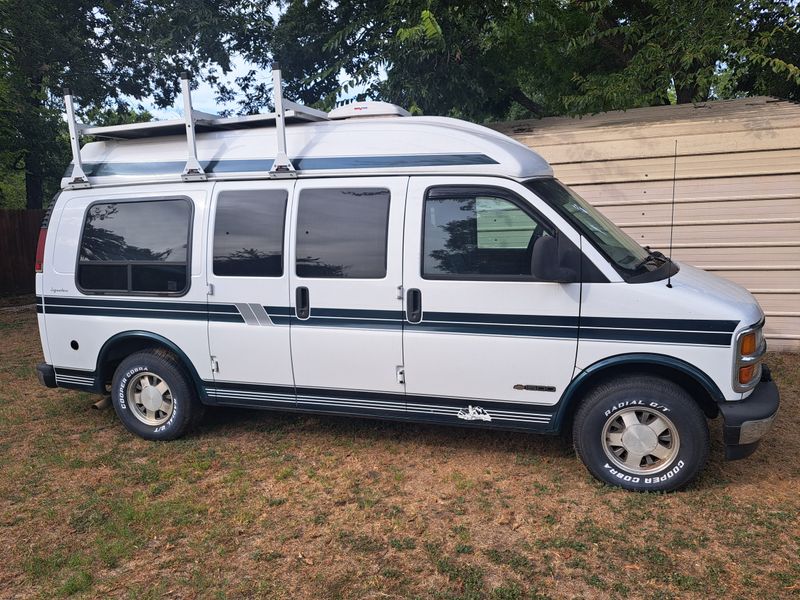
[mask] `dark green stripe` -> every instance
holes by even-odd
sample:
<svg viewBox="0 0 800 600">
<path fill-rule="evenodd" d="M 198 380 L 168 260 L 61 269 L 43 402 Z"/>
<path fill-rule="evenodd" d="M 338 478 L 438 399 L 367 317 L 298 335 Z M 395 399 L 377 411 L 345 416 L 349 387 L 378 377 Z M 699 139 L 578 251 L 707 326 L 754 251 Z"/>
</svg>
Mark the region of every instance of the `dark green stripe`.
<svg viewBox="0 0 800 600">
<path fill-rule="evenodd" d="M 47 307 L 54 306 L 71 306 L 90 307 L 171 310 L 201 312 L 212 311 L 238 314 L 236 307 L 231 304 L 215 304 L 172 301 L 126 300 L 93 298 L 75 297 L 46 297 L 43 302 Z"/>
<path fill-rule="evenodd" d="M 371 319 L 402 320 L 404 315 L 403 311 L 397 310 L 379 310 L 359 309 L 317 308 L 311 307 L 311 317 L 338 317 Z"/>
<path fill-rule="evenodd" d="M 410 331 L 417 331 L 447 333 L 456 333 L 480 335 L 539 337 L 575 339 L 579 336 L 577 327 L 559 327 L 485 324 L 469 323 L 444 323 L 423 321 L 419 323 L 406 323 L 405 327 Z"/>
<path fill-rule="evenodd" d="M 739 321 L 727 320 L 668 319 L 656 318 L 618 318 L 596 317 L 581 317 L 581 327 L 598 327 L 666 330 L 732 332 L 736 329 Z"/>
<path fill-rule="evenodd" d="M 720 333 L 704 333 L 677 331 L 648 331 L 619 329 L 615 330 L 607 329 L 594 329 L 582 327 L 580 331 L 580 339 L 611 341 L 632 341 L 689 344 L 729 346 L 733 335 Z"/>
<path fill-rule="evenodd" d="M 403 322 L 399 319 L 392 321 L 387 320 L 365 319 L 333 318 L 318 318 L 311 316 L 310 318 L 301 320 L 294 317 L 291 321 L 292 326 L 306 326 L 336 328 L 353 328 L 382 330 L 387 329 L 392 329 L 401 330 L 403 326 Z"/>
<path fill-rule="evenodd" d="M 297 387 L 263 384 L 248 384 L 233 382 L 204 382 L 208 391 L 223 390 L 234 393 L 238 391 L 289 395 L 296 394 L 307 399 L 320 398 L 382 402 L 406 403 L 410 409 L 421 405 L 433 405 L 444 409 L 448 408 L 459 409 L 469 404 L 479 404 L 487 410 L 497 410 L 521 413 L 552 414 L 557 407 L 553 406 L 524 403 L 514 403 L 485 399 L 468 399 L 456 397 L 445 397 L 386 392 L 328 388 L 304 387 Z"/>
<path fill-rule="evenodd" d="M 166 310 L 142 310 L 122 308 L 81 307 L 67 306 L 48 306 L 46 310 L 48 314 L 84 315 L 98 317 L 114 317 L 156 319 L 188 320 L 207 321 L 205 320 L 243 323 L 244 319 L 238 314 L 220 314 L 201 312 Z"/>
<path fill-rule="evenodd" d="M 314 157 L 299 157 L 291 160 L 296 170 L 330 170 L 392 168 L 440 166 L 460 166 L 498 164 L 494 159 L 482 153 L 456 153 L 454 154 L 419 154 L 376 156 Z M 83 164 L 84 171 L 88 177 L 176 175 L 180 174 L 185 166 L 185 161 L 117 163 L 109 162 Z M 270 159 L 241 159 L 201 161 L 201 165 L 206 173 L 213 174 L 248 172 L 269 172 L 274 161 Z M 65 177 L 72 176 L 73 165 L 69 165 Z"/>
<path fill-rule="evenodd" d="M 212 390 L 239 391 L 256 392 L 270 394 L 286 394 L 295 395 L 295 388 L 292 386 L 275 385 L 257 384 L 251 384 L 228 382 L 205 382 L 207 389 Z"/>
<path fill-rule="evenodd" d="M 423 322 L 432 321 L 494 324 L 525 325 L 574 326 L 578 326 L 578 317 L 566 316 L 536 315 L 494 314 L 437 312 L 431 312 L 423 311 Z"/>
<path fill-rule="evenodd" d="M 59 367 L 54 367 L 55 372 L 57 375 L 68 376 L 84 377 L 93 379 L 95 376 L 95 371 L 81 370 L 70 369 Z"/>
</svg>

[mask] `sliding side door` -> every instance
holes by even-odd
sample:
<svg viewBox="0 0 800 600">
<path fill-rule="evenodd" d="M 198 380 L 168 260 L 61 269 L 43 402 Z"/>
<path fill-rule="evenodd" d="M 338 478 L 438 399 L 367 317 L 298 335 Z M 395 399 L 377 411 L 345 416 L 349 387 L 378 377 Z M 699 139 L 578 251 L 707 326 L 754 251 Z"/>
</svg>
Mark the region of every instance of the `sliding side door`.
<svg viewBox="0 0 800 600">
<path fill-rule="evenodd" d="M 214 381 L 208 388 L 209 397 L 220 404 L 251 406 L 295 407 L 295 398 L 290 349 L 289 312 L 289 267 L 286 259 L 288 243 L 286 230 L 294 181 L 219 182 L 214 188 L 209 225 L 207 255 L 209 294 L 209 342 Z"/>
<path fill-rule="evenodd" d="M 402 255 L 404 211 L 407 177 L 300 180 L 296 184 L 292 223 L 293 240 L 289 274 L 292 301 L 291 348 L 299 408 L 312 411 L 392 417 L 405 414 L 402 362 Z"/>
</svg>

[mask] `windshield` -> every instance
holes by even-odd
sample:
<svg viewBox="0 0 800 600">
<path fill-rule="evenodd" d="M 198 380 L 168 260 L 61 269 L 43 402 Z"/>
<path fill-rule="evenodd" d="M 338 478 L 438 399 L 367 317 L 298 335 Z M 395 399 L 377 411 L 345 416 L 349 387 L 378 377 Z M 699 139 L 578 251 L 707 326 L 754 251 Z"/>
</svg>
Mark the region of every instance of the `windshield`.
<svg viewBox="0 0 800 600">
<path fill-rule="evenodd" d="M 526 182 L 526 186 L 570 221 L 579 231 L 593 242 L 603 254 L 620 268 L 629 271 L 650 270 L 642 268 L 649 257 L 650 253 L 574 192 L 555 179 L 537 179 Z"/>
</svg>

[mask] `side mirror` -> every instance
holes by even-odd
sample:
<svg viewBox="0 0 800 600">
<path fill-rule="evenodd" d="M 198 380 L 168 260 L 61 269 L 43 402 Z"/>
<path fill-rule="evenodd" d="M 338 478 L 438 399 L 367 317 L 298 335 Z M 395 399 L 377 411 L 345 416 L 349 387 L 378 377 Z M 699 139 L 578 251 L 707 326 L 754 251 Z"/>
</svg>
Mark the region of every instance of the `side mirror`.
<svg viewBox="0 0 800 600">
<path fill-rule="evenodd" d="M 563 243 L 562 238 L 559 234 L 555 236 L 543 236 L 536 240 L 533 247 L 531 262 L 531 272 L 534 278 L 540 281 L 566 283 L 573 283 L 579 281 L 578 271 L 579 253 L 566 239 Z"/>
</svg>

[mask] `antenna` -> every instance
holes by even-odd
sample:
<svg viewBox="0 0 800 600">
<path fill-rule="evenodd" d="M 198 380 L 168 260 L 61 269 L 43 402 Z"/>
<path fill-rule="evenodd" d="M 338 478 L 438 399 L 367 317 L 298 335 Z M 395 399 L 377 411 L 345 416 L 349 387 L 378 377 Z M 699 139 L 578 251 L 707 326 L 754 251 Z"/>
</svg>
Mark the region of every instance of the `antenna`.
<svg viewBox="0 0 800 600">
<path fill-rule="evenodd" d="M 673 239 L 675 203 L 676 183 L 677 159 L 678 140 L 676 138 L 674 147 L 673 168 L 672 193 L 671 206 L 670 232 L 669 251 L 668 257 L 669 263 L 669 271 L 668 280 L 666 285 L 669 289 L 673 287 L 671 283 L 672 265 Z"/>
</svg>

